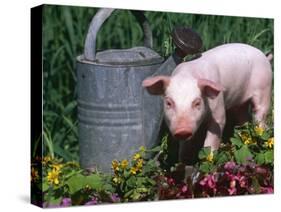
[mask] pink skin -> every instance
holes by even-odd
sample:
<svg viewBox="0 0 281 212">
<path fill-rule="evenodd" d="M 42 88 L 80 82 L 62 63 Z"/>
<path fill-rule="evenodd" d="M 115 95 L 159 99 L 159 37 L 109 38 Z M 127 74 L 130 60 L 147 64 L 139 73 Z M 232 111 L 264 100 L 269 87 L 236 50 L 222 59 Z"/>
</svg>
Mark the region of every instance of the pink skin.
<svg viewBox="0 0 281 212">
<path fill-rule="evenodd" d="M 253 117 L 254 121 L 265 126 L 265 121 L 270 105 L 272 78 L 272 72 L 269 60 L 272 55 L 268 58 L 259 50 L 249 45 L 236 43 L 222 45 L 205 52 L 201 57 L 195 60 L 183 63 L 177 66 L 171 76 L 157 76 L 145 79 L 142 84 L 150 94 L 157 95 L 162 95 L 164 99 L 164 104 L 165 118 L 171 132 L 175 137 L 181 140 L 189 140 L 199 127 L 201 123 L 207 119 L 208 126 L 204 146 L 210 146 L 212 150 L 218 149 L 219 145 L 226 120 L 226 111 L 233 111 L 237 117 L 237 123 L 242 124 L 248 120 L 248 106 L 252 105 Z"/>
</svg>

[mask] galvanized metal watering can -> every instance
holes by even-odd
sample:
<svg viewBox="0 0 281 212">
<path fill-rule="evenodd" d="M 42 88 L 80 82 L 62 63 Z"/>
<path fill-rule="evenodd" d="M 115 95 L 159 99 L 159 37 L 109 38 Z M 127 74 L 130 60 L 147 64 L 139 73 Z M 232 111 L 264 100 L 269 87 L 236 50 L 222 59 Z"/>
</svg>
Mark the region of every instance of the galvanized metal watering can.
<svg viewBox="0 0 281 212">
<path fill-rule="evenodd" d="M 169 75 L 187 54 L 197 53 L 201 47 L 202 43 L 200 37 L 189 28 L 177 27 L 171 35 L 176 46 L 176 50 L 164 63 L 164 59 L 152 49 L 152 33 L 148 23 L 143 13 L 139 11 L 132 11 L 142 28 L 144 36 L 144 46 L 127 49 L 111 49 L 96 53 L 96 39 L 98 31 L 106 19 L 110 16 L 114 9 L 100 9 L 94 17 L 91 22 L 85 42 L 84 54 L 77 57 L 78 100 L 79 135 L 80 153 L 80 163 L 83 168 L 90 169 L 98 169 L 104 172 L 110 172 L 111 166 L 111 161 L 115 159 L 120 160 L 128 158 L 142 146 L 149 148 L 157 144 L 163 114 L 161 98 L 149 95 L 141 86 L 142 81 L 146 78 L 153 75 Z"/>
</svg>

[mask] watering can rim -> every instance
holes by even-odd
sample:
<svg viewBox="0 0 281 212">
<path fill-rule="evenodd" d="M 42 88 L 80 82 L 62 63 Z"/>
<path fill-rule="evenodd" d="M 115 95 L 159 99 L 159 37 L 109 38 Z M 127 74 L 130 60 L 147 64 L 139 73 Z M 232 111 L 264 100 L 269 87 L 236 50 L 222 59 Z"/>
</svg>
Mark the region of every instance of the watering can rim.
<svg viewBox="0 0 281 212">
<path fill-rule="evenodd" d="M 92 65 L 103 67 L 112 67 L 116 68 L 123 67 L 140 67 L 151 66 L 156 65 L 163 64 L 164 60 L 163 56 L 156 60 L 154 59 L 152 62 L 148 63 L 129 63 L 125 64 L 111 63 L 101 63 L 95 60 L 96 61 L 91 61 L 86 59 L 84 55 L 83 54 L 76 57 L 77 64 L 78 63 Z M 114 71 L 113 69 L 112 71 Z"/>
</svg>

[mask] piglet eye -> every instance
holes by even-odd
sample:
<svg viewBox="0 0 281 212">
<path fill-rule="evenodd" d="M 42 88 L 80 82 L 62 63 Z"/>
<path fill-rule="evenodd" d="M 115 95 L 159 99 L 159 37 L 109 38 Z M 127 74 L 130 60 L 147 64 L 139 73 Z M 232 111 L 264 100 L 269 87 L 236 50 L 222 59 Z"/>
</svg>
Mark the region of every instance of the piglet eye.
<svg viewBox="0 0 281 212">
<path fill-rule="evenodd" d="M 195 108 L 200 109 L 201 105 L 201 99 L 197 98 L 199 99 L 195 99 L 192 104 L 192 107 Z"/>
<path fill-rule="evenodd" d="M 174 103 L 173 100 L 167 97 L 166 99 L 165 97 L 165 102 L 167 109 L 173 108 L 174 107 Z"/>
</svg>

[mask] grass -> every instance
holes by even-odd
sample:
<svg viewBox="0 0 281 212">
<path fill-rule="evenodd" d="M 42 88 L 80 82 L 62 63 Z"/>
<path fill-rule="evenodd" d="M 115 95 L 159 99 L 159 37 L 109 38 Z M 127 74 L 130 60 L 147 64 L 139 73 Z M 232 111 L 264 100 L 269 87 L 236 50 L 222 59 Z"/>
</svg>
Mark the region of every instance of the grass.
<svg viewBox="0 0 281 212">
<path fill-rule="evenodd" d="M 44 83 L 43 90 L 44 124 L 43 145 L 44 155 L 58 156 L 67 161 L 72 160 L 78 160 L 78 140 L 76 98 L 76 76 L 75 71 L 76 57 L 82 53 L 85 38 L 89 24 L 97 9 L 93 8 L 74 7 L 64 6 L 45 6 L 43 14 L 43 61 L 44 59 L 43 74 Z M 235 42 L 241 42 L 250 44 L 260 49 L 265 52 L 273 52 L 273 19 L 267 19 L 202 15 L 155 12 L 144 12 L 151 25 L 154 38 L 154 49 L 163 56 L 169 55 L 172 49 L 171 44 L 170 33 L 173 27 L 181 25 L 190 26 L 200 34 L 202 38 L 205 50 L 224 43 Z M 126 10 L 115 11 L 99 32 L 97 40 L 97 50 L 116 48 L 128 48 L 142 45 L 142 32 L 134 17 Z"/>
</svg>

